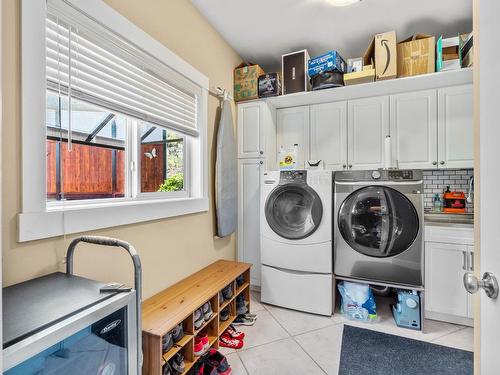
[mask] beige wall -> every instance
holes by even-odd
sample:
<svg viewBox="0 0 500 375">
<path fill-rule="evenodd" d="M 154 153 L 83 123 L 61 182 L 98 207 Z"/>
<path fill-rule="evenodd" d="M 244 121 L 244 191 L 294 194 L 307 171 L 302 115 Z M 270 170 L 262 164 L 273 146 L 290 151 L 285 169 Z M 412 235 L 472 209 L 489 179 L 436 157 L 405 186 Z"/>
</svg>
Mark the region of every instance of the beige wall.
<svg viewBox="0 0 500 375">
<path fill-rule="evenodd" d="M 17 234 L 17 215 L 21 210 L 20 87 L 20 0 L 3 0 L 3 97 L 4 101 L 2 157 L 4 161 L 3 184 L 3 282 L 6 286 L 61 269 L 64 255 L 71 237 L 51 239 L 20 244 L 16 242 Z M 193 272 L 219 258 L 235 259 L 235 238 L 215 239 L 214 234 L 213 198 L 211 198 L 210 212 L 114 228 L 97 232 L 97 234 L 116 237 L 131 242 L 139 251 L 143 266 L 143 297 L 148 297 Z M 211 86 L 232 87 L 232 70 L 241 60 L 235 52 L 195 9 L 189 0 L 104 0 L 111 6 L 209 77 Z M 126 255 L 111 248 L 84 248 L 82 244 L 75 261 L 75 269 L 78 274 L 102 280 L 132 282 L 132 270 Z M 215 121 L 218 99 L 209 96 L 208 125 L 208 139 L 211 159 L 210 186 L 213 186 L 214 136 Z"/>
</svg>

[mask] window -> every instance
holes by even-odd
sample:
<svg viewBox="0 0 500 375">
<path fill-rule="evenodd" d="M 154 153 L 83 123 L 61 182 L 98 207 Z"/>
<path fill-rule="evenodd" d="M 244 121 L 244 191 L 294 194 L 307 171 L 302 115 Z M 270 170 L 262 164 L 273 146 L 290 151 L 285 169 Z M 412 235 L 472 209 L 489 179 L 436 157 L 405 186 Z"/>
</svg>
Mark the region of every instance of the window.
<svg viewBox="0 0 500 375">
<path fill-rule="evenodd" d="M 126 184 L 125 179 L 127 154 L 126 149 L 127 119 L 123 116 L 118 115 L 78 100 L 73 100 L 72 107 L 73 126 L 70 145 L 68 139 L 68 98 L 49 91 L 47 95 L 47 130 L 47 155 L 46 159 L 47 201 L 53 202 L 105 198 L 124 198 L 126 191 Z"/>
<path fill-rule="evenodd" d="M 140 193 L 161 192 L 186 192 L 186 185 L 184 181 L 185 171 L 185 163 L 184 159 L 185 155 L 185 142 L 184 138 L 181 134 L 165 129 L 159 128 L 153 125 L 142 123 L 140 126 L 140 137 L 141 145 L 140 152 L 141 156 Z"/>
<path fill-rule="evenodd" d="M 48 91 L 46 104 L 47 148 L 46 167 L 47 189 L 47 199 L 50 207 L 62 202 L 97 199 L 145 197 L 149 193 L 167 193 L 187 196 L 188 188 L 185 180 L 187 156 L 185 152 L 186 136 L 166 128 L 140 121 L 96 106 L 84 101 L 72 99 L 71 115 L 72 119 L 71 137 L 69 133 L 69 124 L 68 97 L 53 91 Z M 137 152 L 130 146 L 136 142 L 140 142 Z M 128 171 L 126 166 L 136 166 L 132 170 Z"/>
<path fill-rule="evenodd" d="M 97 0 L 23 0 L 22 12 L 23 152 L 23 210 L 19 219 L 21 241 L 208 210 L 206 138 L 207 96 L 208 79 L 101 1 Z M 49 216 L 51 224 L 45 223 L 39 228 L 30 228 L 35 222 Z"/>
</svg>

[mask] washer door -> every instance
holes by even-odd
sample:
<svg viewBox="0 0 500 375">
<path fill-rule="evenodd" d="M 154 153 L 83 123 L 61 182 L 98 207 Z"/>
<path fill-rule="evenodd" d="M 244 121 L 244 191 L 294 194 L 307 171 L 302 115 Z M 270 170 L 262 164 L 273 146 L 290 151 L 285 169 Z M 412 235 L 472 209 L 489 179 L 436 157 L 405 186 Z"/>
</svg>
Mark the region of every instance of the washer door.
<svg viewBox="0 0 500 375">
<path fill-rule="evenodd" d="M 272 230 L 281 237 L 292 240 L 297 240 L 306 238 L 315 232 L 319 226 L 323 215 L 323 209 L 320 197 L 312 188 L 305 184 L 290 183 L 278 186 L 272 191 L 266 201 L 265 208 L 265 215 L 267 222 Z"/>
<path fill-rule="evenodd" d="M 364 255 L 381 258 L 395 256 L 407 250 L 413 243 L 419 233 L 419 220 L 417 211 L 411 202 L 401 193 L 389 187 L 377 186 L 370 186 L 358 190 L 350 194 L 343 203 L 338 213 L 338 224 L 341 235 L 351 248 Z"/>
</svg>

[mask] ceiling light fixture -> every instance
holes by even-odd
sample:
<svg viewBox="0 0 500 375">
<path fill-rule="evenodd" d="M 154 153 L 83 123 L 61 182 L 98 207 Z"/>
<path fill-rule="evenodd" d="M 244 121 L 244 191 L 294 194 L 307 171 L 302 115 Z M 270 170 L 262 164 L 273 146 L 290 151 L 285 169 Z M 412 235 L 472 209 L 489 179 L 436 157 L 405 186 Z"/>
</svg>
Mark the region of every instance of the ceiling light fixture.
<svg viewBox="0 0 500 375">
<path fill-rule="evenodd" d="M 332 5 L 341 7 L 342 6 L 347 6 L 355 4 L 360 2 L 363 0 L 329 0 L 329 1 Z"/>
</svg>

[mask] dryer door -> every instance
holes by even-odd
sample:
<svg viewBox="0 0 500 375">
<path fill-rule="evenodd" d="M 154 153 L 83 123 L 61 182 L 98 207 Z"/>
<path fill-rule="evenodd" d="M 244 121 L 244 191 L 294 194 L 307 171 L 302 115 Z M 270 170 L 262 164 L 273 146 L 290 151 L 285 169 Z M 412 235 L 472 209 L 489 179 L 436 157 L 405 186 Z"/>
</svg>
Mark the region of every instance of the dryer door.
<svg viewBox="0 0 500 375">
<path fill-rule="evenodd" d="M 383 258 L 398 255 L 411 247 L 419 232 L 419 223 L 418 214 L 412 203 L 401 193 L 391 188 L 382 186 L 368 186 L 353 192 L 347 197 L 340 208 L 338 215 L 338 224 L 341 235 L 351 248 L 362 254 L 373 257 Z"/>
<path fill-rule="evenodd" d="M 288 184 L 280 185 L 272 191 L 266 201 L 265 208 L 265 217 L 270 227 L 275 233 L 284 238 L 292 240 L 299 240 L 308 237 L 316 231 L 320 224 L 323 213 L 323 209 L 320 197 L 310 186 L 300 183 L 290 183 Z"/>
</svg>

